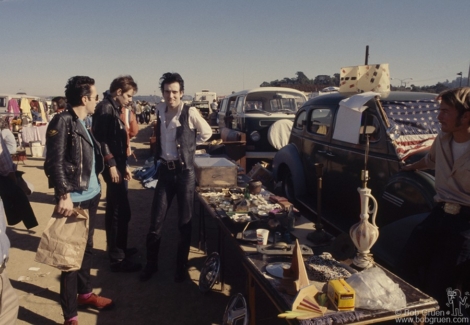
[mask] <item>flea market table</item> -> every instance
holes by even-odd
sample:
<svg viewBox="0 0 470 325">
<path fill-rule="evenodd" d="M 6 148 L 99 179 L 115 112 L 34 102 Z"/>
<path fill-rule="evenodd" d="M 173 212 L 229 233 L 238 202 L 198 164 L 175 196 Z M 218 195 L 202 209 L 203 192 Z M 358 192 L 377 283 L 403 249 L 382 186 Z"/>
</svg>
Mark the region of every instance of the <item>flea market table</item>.
<svg viewBox="0 0 470 325">
<path fill-rule="evenodd" d="M 247 243 L 237 239 L 237 234 L 244 230 L 230 219 L 226 211 L 212 204 L 203 194 L 207 189 L 197 188 L 195 193 L 199 206 L 199 215 L 200 245 L 207 251 L 207 246 L 205 240 L 205 216 L 207 215 L 216 220 L 218 228 L 218 250 L 221 265 L 220 276 L 221 285 L 223 286 L 225 274 L 224 269 L 225 260 L 224 253 L 224 242 L 234 247 L 241 262 L 247 272 L 248 304 L 250 324 L 256 324 L 255 301 L 256 292 L 258 288 L 264 291 L 279 312 L 281 313 L 291 309 L 294 297 L 281 292 L 278 279 L 272 277 L 266 271 L 266 265 L 275 262 L 289 262 L 292 257 L 259 254 L 256 248 L 256 243 Z M 438 309 L 437 301 L 382 267 L 381 267 L 392 281 L 398 284 L 405 294 L 407 303 L 406 308 L 395 311 L 358 309 L 348 312 L 329 309 L 325 315 L 320 317 L 302 321 L 294 319 L 286 320 L 289 324 L 313 325 L 322 324 L 362 324 L 377 323 L 404 317 L 424 315 Z M 303 217 L 302 225 L 311 224 L 309 229 L 313 229 L 313 224 Z M 250 227 L 263 227 L 261 223 L 253 222 Z M 310 245 L 304 239 L 298 237 L 300 244 Z"/>
</svg>

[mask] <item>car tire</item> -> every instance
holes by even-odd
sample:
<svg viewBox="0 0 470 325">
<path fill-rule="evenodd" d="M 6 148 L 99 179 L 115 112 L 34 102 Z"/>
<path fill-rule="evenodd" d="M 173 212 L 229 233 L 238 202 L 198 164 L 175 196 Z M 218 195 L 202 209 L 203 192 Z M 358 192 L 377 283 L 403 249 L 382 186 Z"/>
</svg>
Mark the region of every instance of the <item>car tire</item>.
<svg viewBox="0 0 470 325">
<path fill-rule="evenodd" d="M 282 189 L 283 195 L 287 198 L 289 202 L 293 203 L 296 201 L 295 198 L 295 192 L 294 185 L 293 176 L 290 170 L 288 168 L 283 175 L 282 184 Z"/>
</svg>

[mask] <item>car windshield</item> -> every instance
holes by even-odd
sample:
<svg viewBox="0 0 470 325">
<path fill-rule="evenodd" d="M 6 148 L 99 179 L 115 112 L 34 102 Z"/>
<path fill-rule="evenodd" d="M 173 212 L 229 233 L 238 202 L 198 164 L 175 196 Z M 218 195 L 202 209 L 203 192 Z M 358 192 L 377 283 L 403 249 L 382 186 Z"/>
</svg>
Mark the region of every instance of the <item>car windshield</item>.
<svg viewBox="0 0 470 325">
<path fill-rule="evenodd" d="M 253 113 L 253 114 L 262 112 L 271 113 L 278 113 L 295 114 L 304 103 L 306 99 L 301 94 L 279 91 L 267 91 L 265 92 L 257 92 L 248 94 L 245 99 L 244 104 L 244 111 L 247 113 Z"/>
<path fill-rule="evenodd" d="M 271 111 L 276 112 L 290 112 L 295 113 L 297 110 L 297 106 L 294 99 L 290 99 L 282 98 L 280 99 L 272 99 L 271 102 Z"/>
</svg>

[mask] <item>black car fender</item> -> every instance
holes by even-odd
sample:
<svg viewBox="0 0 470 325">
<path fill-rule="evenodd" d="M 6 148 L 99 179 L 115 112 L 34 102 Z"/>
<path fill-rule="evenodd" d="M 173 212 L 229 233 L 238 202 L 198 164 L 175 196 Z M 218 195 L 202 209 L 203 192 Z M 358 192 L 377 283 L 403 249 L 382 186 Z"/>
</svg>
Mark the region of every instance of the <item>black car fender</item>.
<svg viewBox="0 0 470 325">
<path fill-rule="evenodd" d="M 299 155 L 298 150 L 294 144 L 288 144 L 279 150 L 275 155 L 273 161 L 273 177 L 275 180 L 277 182 L 282 180 L 285 173 L 289 169 L 292 175 L 296 197 L 303 196 L 306 192 L 306 188 L 305 177 L 301 160 Z"/>
<path fill-rule="evenodd" d="M 408 216 L 397 221 L 380 228 L 379 229 L 379 236 L 378 240 L 372 249 L 373 252 L 378 254 L 381 258 L 382 262 L 385 262 L 389 267 L 397 266 L 399 262 L 407 242 L 416 226 L 422 222 L 430 214 L 427 212 L 409 216 Z"/>
<path fill-rule="evenodd" d="M 400 171 L 389 179 L 384 191 L 381 196 L 379 202 L 379 209 L 382 209 L 380 224 L 385 225 L 392 223 L 400 219 L 413 215 L 430 211 L 435 204 L 434 197 L 436 193 L 435 188 L 434 176 L 424 171 Z"/>
</svg>

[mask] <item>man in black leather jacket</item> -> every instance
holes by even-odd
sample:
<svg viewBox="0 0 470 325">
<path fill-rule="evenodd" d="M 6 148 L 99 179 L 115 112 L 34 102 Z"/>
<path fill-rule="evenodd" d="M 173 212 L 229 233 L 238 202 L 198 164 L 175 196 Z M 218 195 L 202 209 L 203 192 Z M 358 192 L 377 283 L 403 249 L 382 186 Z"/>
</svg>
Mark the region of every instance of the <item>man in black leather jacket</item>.
<svg viewBox="0 0 470 325">
<path fill-rule="evenodd" d="M 121 109 L 131 103 L 132 97 L 137 90 L 137 85 L 131 76 L 122 76 L 113 80 L 110 86 L 109 93 L 97 106 L 92 121 L 93 134 L 100 143 L 105 162 L 105 169 L 102 174 L 107 185 L 105 222 L 108 251 L 111 263 L 111 271 L 118 272 L 131 272 L 138 271 L 142 268 L 141 264 L 132 262 L 129 257 L 137 251 L 133 249 L 127 249 L 128 226 L 131 216 L 131 211 L 127 194 L 127 183 L 131 178 L 131 173 L 127 165 L 127 139 L 126 126 L 120 118 Z"/>
<path fill-rule="evenodd" d="M 89 234 L 81 267 L 79 271 L 62 272 L 60 278 L 60 300 L 65 320 L 64 325 L 78 325 L 77 312 L 77 306 L 89 306 L 99 309 L 105 309 L 113 306 L 112 300 L 93 294 L 90 278 L 94 229 L 101 192 L 98 176 L 103 169 L 103 158 L 99 145 L 90 132 L 86 129 L 84 119 L 94 111 L 98 97 L 93 78 L 81 76 L 69 78 L 66 88 L 66 95 L 69 106 L 63 112 L 56 114 L 49 124 L 46 135 L 46 157 L 44 169 L 49 181 L 49 186 L 54 188 L 57 201 L 55 211 L 66 217 L 75 218 L 74 207 L 88 209 L 89 215 Z"/>
</svg>

